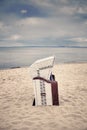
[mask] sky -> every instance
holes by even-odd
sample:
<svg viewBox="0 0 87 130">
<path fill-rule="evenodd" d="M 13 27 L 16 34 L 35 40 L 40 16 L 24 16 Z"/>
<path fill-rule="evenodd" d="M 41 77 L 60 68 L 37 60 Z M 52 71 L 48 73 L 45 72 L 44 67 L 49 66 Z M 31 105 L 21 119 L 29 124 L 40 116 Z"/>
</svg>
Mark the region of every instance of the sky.
<svg viewBox="0 0 87 130">
<path fill-rule="evenodd" d="M 4 47 L 23 46 L 74 46 L 87 47 L 87 0 L 0 0 L 0 47 Z"/>
</svg>

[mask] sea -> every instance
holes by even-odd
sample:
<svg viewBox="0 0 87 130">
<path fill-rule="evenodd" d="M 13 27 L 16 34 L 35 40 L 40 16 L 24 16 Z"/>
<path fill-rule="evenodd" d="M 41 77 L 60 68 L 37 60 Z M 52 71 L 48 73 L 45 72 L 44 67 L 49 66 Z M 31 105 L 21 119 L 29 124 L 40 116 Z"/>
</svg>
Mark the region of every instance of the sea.
<svg viewBox="0 0 87 130">
<path fill-rule="evenodd" d="M 16 68 L 19 67 L 28 67 L 36 61 L 36 60 L 44 58 L 51 56 L 55 56 L 55 64 L 68 63 L 82 63 L 87 62 L 87 47 L 59 47 L 55 46 L 49 47 L 33 46 L 29 46 L 25 47 L 0 47 L 0 69 Z"/>
</svg>

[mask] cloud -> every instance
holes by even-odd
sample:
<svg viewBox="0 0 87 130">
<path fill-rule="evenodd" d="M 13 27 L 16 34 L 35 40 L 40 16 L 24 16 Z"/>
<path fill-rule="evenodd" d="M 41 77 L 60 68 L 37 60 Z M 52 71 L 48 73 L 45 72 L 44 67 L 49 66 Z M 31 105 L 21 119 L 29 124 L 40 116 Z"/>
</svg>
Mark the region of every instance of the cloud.
<svg viewBox="0 0 87 130">
<path fill-rule="evenodd" d="M 39 44 L 48 45 L 71 44 L 77 44 L 77 42 L 83 45 L 83 43 L 84 41 L 86 46 L 87 22 L 87 16 L 86 11 L 87 13 L 87 8 L 86 6 L 87 2 L 79 0 L 55 0 L 51 1 L 47 0 L 23 0 L 19 1 L 15 0 L 9 0 L 8 3 L 8 4 L 4 1 L 3 0 L 0 4 L 0 36 L 1 41 L 0 42 L 0 46 L 7 44 L 8 43 L 13 41 L 14 44 L 21 45 L 37 45 Z M 3 5 L 3 9 L 1 6 L 1 5 Z"/>
<path fill-rule="evenodd" d="M 15 41 L 20 39 L 22 37 L 20 35 L 14 34 L 16 35 L 12 35 L 7 39 L 10 40 Z"/>
<path fill-rule="evenodd" d="M 27 10 L 22 10 L 20 11 L 22 14 L 26 14 L 27 12 Z"/>
<path fill-rule="evenodd" d="M 32 17 L 33 18 L 28 18 L 19 20 L 16 22 L 17 28 L 18 28 L 20 32 L 18 33 L 23 34 L 23 32 L 25 37 L 25 35 L 31 38 L 38 38 L 51 37 L 56 38 L 60 37 L 60 38 L 69 36 L 72 37 L 70 36 L 75 36 L 75 37 L 80 35 L 84 35 L 86 33 L 86 29 L 85 31 L 81 29 L 86 27 L 80 23 L 77 22 L 77 23 L 66 18 L 67 19 L 63 18 L 59 19 L 60 18 L 51 18 L 51 17 L 44 19 L 46 18 L 42 18 Z"/>
<path fill-rule="evenodd" d="M 2 29 L 3 25 L 2 21 L 1 23 L 0 21 L 0 29 Z"/>
<path fill-rule="evenodd" d="M 75 38 L 85 34 L 87 32 L 85 31 L 84 33 L 84 29 L 82 32 L 82 29 L 81 23 L 77 23 L 77 24 L 73 22 L 71 22 L 64 18 L 65 19 L 61 18 L 62 19 L 54 18 L 45 18 L 47 19 L 42 18 L 32 17 L 33 18 L 29 17 L 31 18 L 21 19 L 17 20 L 13 23 L 8 26 L 9 25 L 4 24 L 3 29 L 4 29 L 3 38 L 4 39 L 8 41 L 14 41 L 20 44 L 20 42 L 24 44 L 25 45 L 31 45 L 35 43 L 35 45 L 40 43 L 38 42 L 42 42 L 39 44 L 43 44 L 46 45 L 50 42 L 51 44 L 52 45 L 51 41 L 52 43 L 53 41 L 53 46 L 55 43 L 60 44 L 59 42 L 63 41 L 63 43 L 65 38 L 65 41 L 69 41 L 67 40 L 71 38 L 71 37 L 75 37 Z M 71 40 L 75 42 L 75 39 Z M 77 30 L 81 30 L 81 31 L 77 31 Z"/>
<path fill-rule="evenodd" d="M 85 42 L 87 43 L 87 38 L 81 37 L 79 37 L 75 38 L 69 39 L 76 42 L 82 42 L 80 43 Z"/>
</svg>

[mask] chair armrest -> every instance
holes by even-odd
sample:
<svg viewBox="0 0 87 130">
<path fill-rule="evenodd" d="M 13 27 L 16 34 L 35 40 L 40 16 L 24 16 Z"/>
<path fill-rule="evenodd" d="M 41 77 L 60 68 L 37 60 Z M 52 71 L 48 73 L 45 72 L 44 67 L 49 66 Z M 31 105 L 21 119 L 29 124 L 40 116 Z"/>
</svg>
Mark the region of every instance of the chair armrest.
<svg viewBox="0 0 87 130">
<path fill-rule="evenodd" d="M 57 81 L 54 81 L 48 80 L 42 77 L 38 76 L 36 77 L 34 77 L 33 80 L 42 80 L 48 83 L 52 83 Z"/>
</svg>

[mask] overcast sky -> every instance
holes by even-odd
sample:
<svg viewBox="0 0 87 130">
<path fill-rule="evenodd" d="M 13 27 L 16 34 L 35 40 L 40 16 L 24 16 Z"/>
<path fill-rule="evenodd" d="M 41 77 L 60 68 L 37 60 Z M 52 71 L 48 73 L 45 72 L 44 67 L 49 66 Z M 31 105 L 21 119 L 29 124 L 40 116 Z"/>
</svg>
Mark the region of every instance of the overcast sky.
<svg viewBox="0 0 87 130">
<path fill-rule="evenodd" d="M 35 45 L 33 46 L 42 45 L 48 45 L 55 46 L 53 45 L 62 46 L 80 46 L 87 47 L 87 0 L 0 0 L 0 47 L 3 46 L 30 46 Z"/>
</svg>

